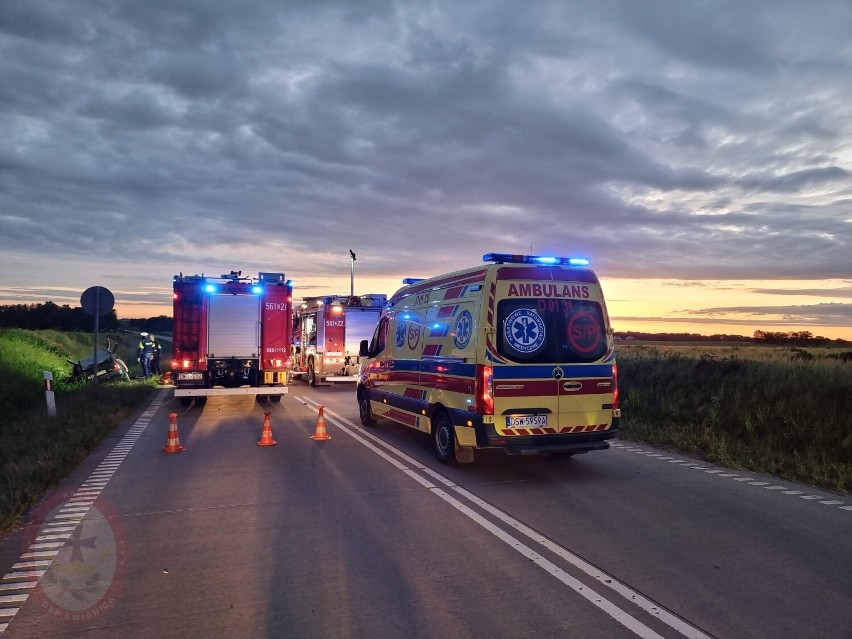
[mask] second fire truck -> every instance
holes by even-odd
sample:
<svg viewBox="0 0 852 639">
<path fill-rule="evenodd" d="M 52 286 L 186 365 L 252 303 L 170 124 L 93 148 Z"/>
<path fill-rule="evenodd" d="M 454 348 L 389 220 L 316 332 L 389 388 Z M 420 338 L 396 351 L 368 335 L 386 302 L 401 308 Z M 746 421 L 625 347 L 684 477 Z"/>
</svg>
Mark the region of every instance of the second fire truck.
<svg viewBox="0 0 852 639">
<path fill-rule="evenodd" d="M 293 346 L 292 352 L 293 376 L 306 379 L 312 387 L 321 382 L 356 382 L 358 377 L 360 340 L 371 338 L 387 299 L 385 294 L 369 294 L 360 296 L 329 296 L 305 298 L 300 306 L 294 309 Z"/>
</svg>

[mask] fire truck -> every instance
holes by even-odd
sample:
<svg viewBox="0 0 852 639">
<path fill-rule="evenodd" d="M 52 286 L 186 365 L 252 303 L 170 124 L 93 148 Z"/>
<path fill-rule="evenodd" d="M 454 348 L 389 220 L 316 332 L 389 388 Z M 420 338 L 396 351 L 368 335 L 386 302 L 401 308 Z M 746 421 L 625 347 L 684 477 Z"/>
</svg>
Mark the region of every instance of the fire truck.
<svg viewBox="0 0 852 639">
<path fill-rule="evenodd" d="M 287 393 L 288 374 L 291 366 L 290 355 L 292 319 L 292 284 L 283 273 L 259 273 L 257 278 L 243 277 L 241 271 L 232 271 L 219 277 L 180 274 L 173 276 L 173 358 L 170 365 L 175 394 L 185 406 L 195 400 L 200 406 L 212 395 L 255 395 L 259 401 L 280 402 L 281 396 Z"/>
<path fill-rule="evenodd" d="M 384 294 L 369 294 L 360 296 L 347 296 L 339 295 L 306 298 L 294 311 L 292 360 L 293 364 L 292 375 L 296 378 L 305 378 L 312 387 L 321 382 L 356 382 L 358 378 L 360 340 L 371 339 L 387 298 Z"/>
</svg>

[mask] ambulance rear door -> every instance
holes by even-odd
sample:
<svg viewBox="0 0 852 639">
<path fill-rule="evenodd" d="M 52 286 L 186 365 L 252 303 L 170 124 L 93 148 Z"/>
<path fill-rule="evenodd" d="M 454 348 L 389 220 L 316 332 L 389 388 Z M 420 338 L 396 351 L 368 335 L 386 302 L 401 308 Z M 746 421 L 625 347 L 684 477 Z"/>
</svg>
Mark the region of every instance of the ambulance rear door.
<svg viewBox="0 0 852 639">
<path fill-rule="evenodd" d="M 601 362 L 608 351 L 606 313 L 596 276 L 588 271 L 565 268 L 507 268 L 500 269 L 497 280 L 495 346 L 498 356 L 494 361 L 493 370 L 495 427 L 506 436 L 525 435 L 562 434 L 601 429 L 599 425 L 612 423 L 612 366 Z"/>
</svg>

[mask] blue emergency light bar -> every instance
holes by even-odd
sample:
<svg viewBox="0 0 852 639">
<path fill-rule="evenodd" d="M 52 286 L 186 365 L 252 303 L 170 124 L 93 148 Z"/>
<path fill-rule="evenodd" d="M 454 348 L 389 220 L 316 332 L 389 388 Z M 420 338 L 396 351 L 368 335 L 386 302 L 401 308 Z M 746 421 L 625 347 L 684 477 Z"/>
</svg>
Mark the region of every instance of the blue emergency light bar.
<svg viewBox="0 0 852 639">
<path fill-rule="evenodd" d="M 591 263 L 587 258 L 571 257 L 536 256 L 513 254 L 490 253 L 483 255 L 483 262 L 506 263 L 513 263 L 536 264 L 550 265 L 587 266 Z"/>
<path fill-rule="evenodd" d="M 404 278 L 401 282 L 405 285 L 417 284 L 416 283 L 423 281 L 424 278 Z"/>
</svg>

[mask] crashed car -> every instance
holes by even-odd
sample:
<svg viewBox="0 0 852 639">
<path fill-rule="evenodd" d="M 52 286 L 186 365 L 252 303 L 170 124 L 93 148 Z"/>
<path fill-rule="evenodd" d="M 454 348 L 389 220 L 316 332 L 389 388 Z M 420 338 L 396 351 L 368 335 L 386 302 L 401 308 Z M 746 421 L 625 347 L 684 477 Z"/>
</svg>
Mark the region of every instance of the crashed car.
<svg viewBox="0 0 852 639">
<path fill-rule="evenodd" d="M 130 381 L 129 369 L 125 362 L 117 357 L 109 350 L 99 350 L 97 354 L 97 375 L 99 382 Z M 90 356 L 77 361 L 67 360 L 72 366 L 71 381 L 76 382 L 91 381 L 95 368 L 93 364 L 94 356 Z"/>
</svg>

